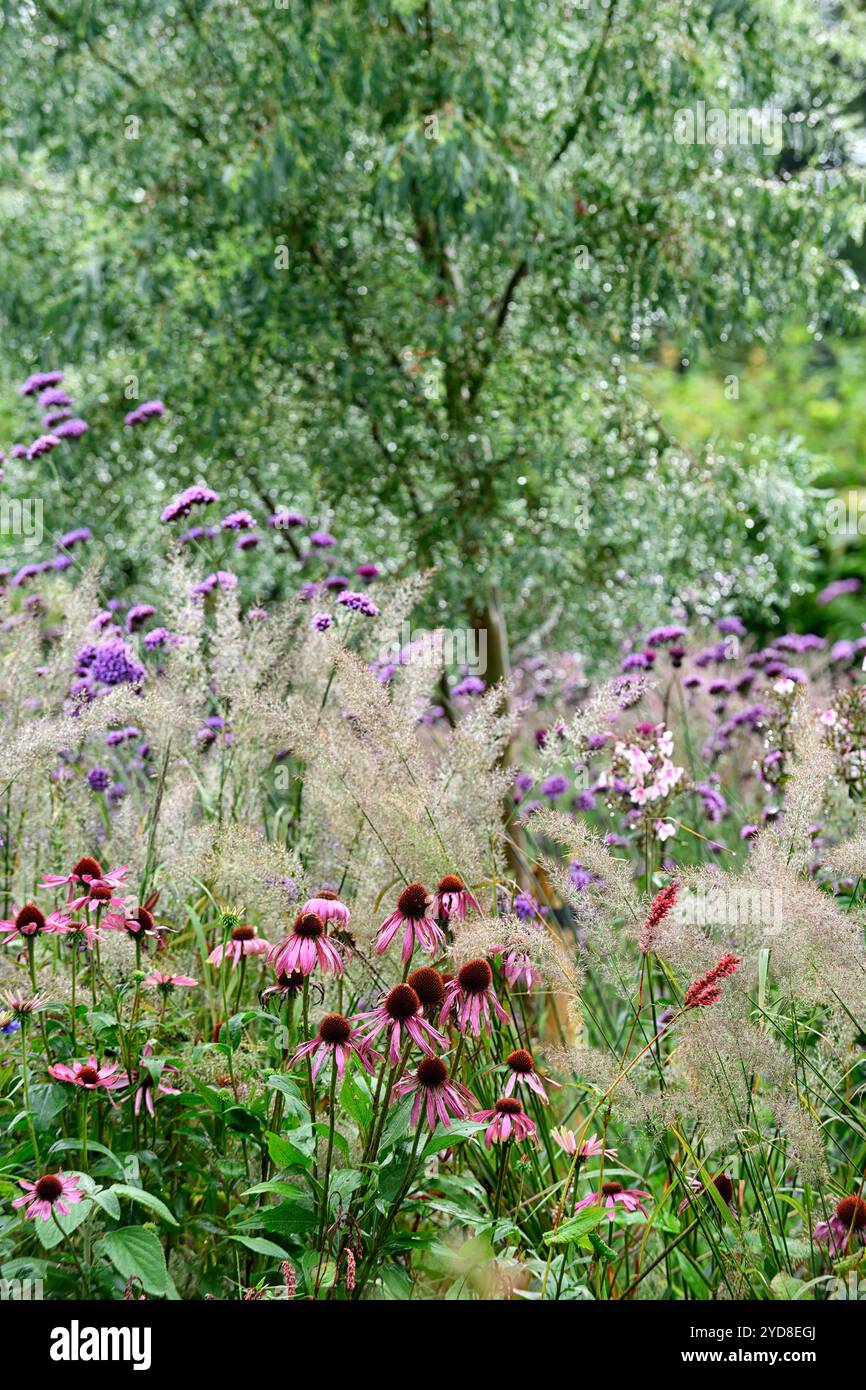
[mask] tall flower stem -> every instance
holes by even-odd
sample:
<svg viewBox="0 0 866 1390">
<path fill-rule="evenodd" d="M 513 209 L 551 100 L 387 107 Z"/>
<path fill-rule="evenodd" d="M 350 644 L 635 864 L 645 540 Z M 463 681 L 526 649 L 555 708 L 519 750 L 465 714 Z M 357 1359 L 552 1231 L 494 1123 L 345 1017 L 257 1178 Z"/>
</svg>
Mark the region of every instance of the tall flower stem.
<svg viewBox="0 0 866 1390">
<path fill-rule="evenodd" d="M 33 1117 L 30 1101 L 29 1082 L 29 1064 L 27 1044 L 27 1030 L 28 1022 L 26 1018 L 22 1018 L 20 1027 L 22 1056 L 22 1076 L 25 1106 L 30 1134 L 36 1165 L 40 1167 L 40 1158 Z"/>
<path fill-rule="evenodd" d="M 418 1149 L 424 1128 L 425 1118 L 422 1108 L 417 1124 L 410 1157 L 403 1180 L 380 1228 L 374 1239 L 370 1250 L 358 1274 L 354 1296 L 359 1299 L 374 1269 L 379 1252 L 387 1239 L 394 1221 L 405 1196 L 409 1189 L 416 1175 Z"/>
<path fill-rule="evenodd" d="M 336 1059 L 332 1059 L 331 1066 L 331 1075 L 329 1095 L 329 1124 L 326 1163 L 323 1184 L 318 1246 L 322 1246 L 327 1221 L 328 1201 L 335 1128 L 337 1066 Z"/>
<path fill-rule="evenodd" d="M 511 1147 L 510 1143 L 507 1142 L 502 1145 L 502 1152 L 493 1212 L 493 1219 L 494 1233 L 499 1214 L 507 1166 Z"/>
</svg>

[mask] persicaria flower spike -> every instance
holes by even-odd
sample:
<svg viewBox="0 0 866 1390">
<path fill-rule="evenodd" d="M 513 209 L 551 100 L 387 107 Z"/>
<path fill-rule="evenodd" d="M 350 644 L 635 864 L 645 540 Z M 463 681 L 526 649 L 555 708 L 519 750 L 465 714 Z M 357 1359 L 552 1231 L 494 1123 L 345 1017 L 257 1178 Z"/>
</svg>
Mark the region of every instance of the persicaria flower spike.
<svg viewBox="0 0 866 1390">
<path fill-rule="evenodd" d="M 641 952 L 646 954 L 652 950 L 655 931 L 662 920 L 669 915 L 676 903 L 680 886 L 677 881 L 673 881 L 660 890 L 655 897 L 639 933 L 638 942 Z"/>
<path fill-rule="evenodd" d="M 683 1002 L 683 1009 L 687 1010 L 697 1007 L 707 1007 L 718 1001 L 720 994 L 719 984 L 721 980 L 733 974 L 741 963 L 741 959 L 732 953 L 726 953 L 714 967 L 689 986 Z"/>
</svg>

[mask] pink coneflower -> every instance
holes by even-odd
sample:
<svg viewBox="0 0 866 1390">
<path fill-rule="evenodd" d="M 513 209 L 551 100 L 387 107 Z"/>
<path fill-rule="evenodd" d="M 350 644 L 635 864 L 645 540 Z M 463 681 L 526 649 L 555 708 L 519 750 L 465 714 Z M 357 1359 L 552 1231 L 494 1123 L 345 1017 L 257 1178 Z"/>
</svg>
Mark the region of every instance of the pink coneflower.
<svg viewBox="0 0 866 1390">
<path fill-rule="evenodd" d="M 500 958 L 503 972 L 509 988 L 514 989 L 522 982 L 528 992 L 541 981 L 541 973 L 531 956 L 527 952 L 512 948 L 497 946 L 490 949 L 490 954 Z"/>
<path fill-rule="evenodd" d="M 267 954 L 270 948 L 268 942 L 257 936 L 257 928 L 251 924 L 241 924 L 231 929 L 228 940 L 215 947 L 208 957 L 208 962 L 220 966 L 226 958 L 231 960 L 232 968 L 236 968 L 244 956 Z"/>
<path fill-rule="evenodd" d="M 818 1243 L 827 1244 L 836 1256 L 844 1255 L 855 1238 L 866 1243 L 866 1201 L 856 1195 L 852 1194 L 842 1199 L 828 1222 L 818 1222 L 813 1233 L 813 1239 Z"/>
<path fill-rule="evenodd" d="M 683 1003 L 683 1009 L 688 1010 L 696 1007 L 705 1008 L 718 1001 L 720 994 L 719 984 L 722 979 L 733 974 L 741 963 L 741 959 L 732 953 L 726 953 L 715 966 L 688 987 Z"/>
<path fill-rule="evenodd" d="M 403 927 L 402 959 L 405 964 L 411 957 L 416 943 L 429 954 L 436 954 L 445 944 L 445 939 L 432 914 L 432 899 L 421 883 L 410 883 L 400 894 L 396 908 L 380 926 L 375 948 L 377 953 L 384 953 L 399 930 Z"/>
<path fill-rule="evenodd" d="M 282 942 L 271 948 L 268 959 L 276 974 L 289 974 L 297 970 L 308 976 L 318 966 L 324 974 L 342 975 L 343 962 L 339 951 L 332 941 L 327 938 L 321 916 L 312 912 L 302 912 L 295 921 L 291 935 Z"/>
<path fill-rule="evenodd" d="M 262 1002 L 267 998 L 278 995 L 283 999 L 293 997 L 302 991 L 305 978 L 302 972 L 296 970 L 288 974 L 282 973 L 278 974 L 274 983 L 262 990 L 260 997 Z"/>
<path fill-rule="evenodd" d="M 318 916 L 325 925 L 332 920 L 341 928 L 347 926 L 350 920 L 350 910 L 337 894 L 327 890 L 323 889 L 302 905 L 301 914 L 312 913 Z"/>
<path fill-rule="evenodd" d="M 509 1097 L 505 1097 L 496 1101 L 494 1109 L 475 1112 L 468 1117 L 476 1121 L 488 1123 L 484 1139 L 485 1146 L 489 1148 L 494 1143 L 505 1142 L 513 1137 L 518 1144 L 528 1138 L 535 1140 L 537 1132 L 535 1124 L 525 1113 L 519 1100 Z"/>
<path fill-rule="evenodd" d="M 156 971 L 145 978 L 145 985 L 153 986 L 167 993 L 176 987 L 195 987 L 198 983 L 197 979 L 186 976 Z"/>
<path fill-rule="evenodd" d="M 528 1085 L 546 1104 L 549 1100 L 541 1078 L 536 1070 L 532 1054 L 527 1049 L 519 1048 L 510 1053 L 506 1060 L 506 1064 L 509 1069 L 509 1073 L 505 1087 L 505 1096 L 511 1096 L 518 1085 Z M 548 1084 L 555 1085 L 559 1084 L 548 1079 Z"/>
<path fill-rule="evenodd" d="M 491 1025 L 490 1014 L 491 1005 L 499 1021 L 508 1022 L 508 1015 L 499 1002 L 492 988 L 492 972 L 489 964 L 483 957 L 468 961 L 460 970 L 456 977 L 446 984 L 443 1004 L 439 1019 L 440 1025 L 454 1010 L 459 1031 L 466 1032 L 468 1028 L 475 1036 L 479 1036 L 482 1028 L 489 1029 Z"/>
<path fill-rule="evenodd" d="M 434 894 L 433 907 L 433 915 L 443 919 L 455 918 L 464 921 L 469 907 L 478 910 L 478 905 L 460 877 L 454 874 L 448 874 L 442 878 Z"/>
<path fill-rule="evenodd" d="M 393 1087 L 392 1098 L 397 1099 L 410 1095 L 414 1096 L 411 1114 L 411 1124 L 415 1127 L 420 1117 L 422 1104 L 426 1107 L 426 1117 L 429 1128 L 434 1129 L 439 1121 L 448 1129 L 451 1118 L 465 1119 L 477 1104 L 475 1097 L 463 1086 L 449 1077 L 448 1069 L 439 1057 L 428 1057 L 420 1062 L 415 1073 L 400 1078 Z"/>
<path fill-rule="evenodd" d="M 654 899 L 639 933 L 638 942 L 640 950 L 645 954 L 652 950 L 656 928 L 663 919 L 669 915 L 676 903 L 680 885 L 677 881 L 673 881 L 660 890 Z"/>
<path fill-rule="evenodd" d="M 172 1064 L 167 1063 L 163 1065 L 157 1080 L 147 1066 L 139 1069 L 134 1101 L 134 1113 L 139 1116 L 143 1104 L 151 1117 L 155 1117 L 154 1104 L 154 1092 L 170 1095 L 178 1095 L 182 1092 L 177 1088 L 168 1085 L 164 1077 L 166 1072 L 179 1073 L 179 1069 Z M 152 1045 L 148 1042 L 141 1053 L 142 1057 L 152 1057 L 153 1053 Z"/>
<path fill-rule="evenodd" d="M 314 1081 L 330 1053 L 336 1064 L 338 1079 L 343 1080 L 346 1062 L 353 1052 L 368 1073 L 373 1074 L 378 1057 L 367 1041 L 353 1026 L 352 1022 L 341 1015 L 336 1013 L 327 1015 L 321 1020 L 317 1036 L 298 1047 L 287 1064 L 290 1069 L 300 1059 L 309 1056 L 315 1056 L 312 1066 L 312 1074 Z"/>
<path fill-rule="evenodd" d="M 433 1044 L 441 1048 L 447 1046 L 447 1039 L 433 1027 L 424 1015 L 420 999 L 414 988 L 407 984 L 395 985 L 376 1009 L 356 1015 L 354 1021 L 363 1025 L 361 1031 L 370 1042 L 384 1029 L 388 1031 L 389 1043 L 388 1057 L 392 1064 L 398 1063 L 404 1032 L 423 1052 L 433 1055 L 434 1049 Z"/>
<path fill-rule="evenodd" d="M 71 905 L 76 896 L 75 889 L 83 885 L 88 891 L 91 884 L 100 883 L 112 889 L 122 889 L 128 869 L 127 864 L 104 873 L 97 859 L 90 856 L 84 856 L 76 862 L 69 874 L 65 875 L 48 874 L 44 877 L 40 886 L 49 887 L 68 885 L 67 906 Z M 87 900 L 79 898 L 79 904 Z"/>
<path fill-rule="evenodd" d="M 114 1063 L 100 1067 L 95 1056 L 91 1056 L 86 1062 L 74 1062 L 70 1064 L 60 1062 L 49 1066 L 48 1071 L 56 1079 L 90 1090 L 104 1090 L 108 1092 L 125 1086 L 128 1082 L 127 1074 L 119 1071 L 119 1064 Z"/>
<path fill-rule="evenodd" d="M 146 907 L 140 906 L 129 912 L 122 903 L 123 911 L 109 911 L 102 920 L 102 926 L 115 930 L 125 930 L 127 934 L 134 938 L 157 937 L 158 933 L 152 914 Z"/>
<path fill-rule="evenodd" d="M 733 1198 L 734 1194 L 733 1184 L 729 1176 L 722 1171 L 711 1180 L 711 1184 L 731 1210 L 734 1210 Z M 682 1200 L 677 1209 L 679 1215 L 696 1198 L 706 1194 L 709 1185 L 694 1177 L 687 1177 L 685 1181 L 686 1185 L 690 1190 L 686 1197 Z"/>
<path fill-rule="evenodd" d="M 431 1011 L 438 1010 L 443 1002 L 445 990 L 445 980 L 439 972 L 431 967 L 422 967 L 410 973 L 407 979 L 407 983 L 417 994 L 422 1007 Z"/>
<path fill-rule="evenodd" d="M 580 1145 L 579 1156 L 582 1159 L 603 1155 L 612 1159 L 617 1157 L 617 1149 L 605 1148 L 601 1139 L 594 1132 Z M 560 1148 L 568 1155 L 573 1156 L 578 1152 L 577 1138 L 573 1130 L 562 1127 L 551 1130 L 551 1136 Z"/>
<path fill-rule="evenodd" d="M 619 1182 L 604 1182 L 600 1191 L 593 1191 L 575 1204 L 575 1211 L 588 1207 L 598 1205 L 613 1210 L 621 1204 L 627 1212 L 641 1211 L 644 1215 L 649 1216 L 640 1199 L 651 1196 L 649 1192 L 637 1189 L 625 1189 Z"/>
<path fill-rule="evenodd" d="M 7 944 L 15 938 L 28 939 L 43 933 L 63 933 L 67 928 L 70 920 L 68 914 L 57 912 L 46 915 L 32 903 L 27 904 L 17 911 L 15 917 L 10 920 L 0 921 L 0 932 L 5 933 L 2 944 Z"/>
<path fill-rule="evenodd" d="M 78 1176 L 65 1173 L 61 1170 L 54 1174 L 45 1174 L 34 1182 L 20 1180 L 19 1184 L 24 1190 L 24 1194 L 12 1200 L 13 1208 L 26 1208 L 24 1213 L 25 1219 L 49 1220 L 55 1211 L 60 1215 L 70 1215 L 71 1206 L 81 1201 L 84 1195 L 80 1189 Z"/>
</svg>

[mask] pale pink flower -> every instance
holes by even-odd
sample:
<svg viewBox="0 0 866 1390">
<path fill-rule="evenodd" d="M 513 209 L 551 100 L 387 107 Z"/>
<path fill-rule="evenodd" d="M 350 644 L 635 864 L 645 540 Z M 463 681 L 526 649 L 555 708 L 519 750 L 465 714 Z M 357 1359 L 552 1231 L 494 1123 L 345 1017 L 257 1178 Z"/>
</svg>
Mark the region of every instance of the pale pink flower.
<svg viewBox="0 0 866 1390">
<path fill-rule="evenodd" d="M 69 1064 L 61 1062 L 50 1065 L 47 1071 L 57 1079 L 90 1090 L 104 1090 L 108 1092 L 125 1086 L 128 1082 L 127 1073 L 119 1071 L 119 1064 L 114 1063 L 100 1067 L 95 1056 L 91 1056 L 86 1062 L 74 1062 Z"/>
<path fill-rule="evenodd" d="M 613 1210 L 621 1204 L 627 1212 L 641 1211 L 644 1215 L 649 1216 L 640 1199 L 649 1197 L 651 1193 L 637 1189 L 626 1189 L 619 1183 L 614 1181 L 602 1184 L 601 1191 L 593 1191 L 575 1204 L 575 1211 L 588 1207 L 598 1205 Z"/>
<path fill-rule="evenodd" d="M 277 975 L 290 975 L 296 971 L 309 976 L 318 965 L 323 974 L 331 973 L 338 977 L 343 971 L 343 962 L 339 950 L 325 934 L 324 924 L 320 916 L 312 912 L 302 912 L 296 920 L 291 934 L 281 943 L 271 948 L 268 959 Z"/>
<path fill-rule="evenodd" d="M 148 1067 L 140 1067 L 138 1074 L 134 1102 L 134 1114 L 139 1115 L 143 1105 L 151 1116 L 155 1117 L 154 1104 L 154 1092 L 170 1095 L 178 1095 L 182 1092 L 177 1088 L 168 1085 L 164 1075 L 168 1072 L 179 1074 L 179 1069 L 172 1064 L 166 1063 L 162 1068 L 157 1080 Z M 142 1057 L 152 1057 L 154 1052 L 149 1042 L 142 1051 Z"/>
<path fill-rule="evenodd" d="M 579 1154 L 581 1159 L 602 1155 L 613 1159 L 617 1157 L 617 1150 L 610 1148 L 605 1148 L 601 1139 L 594 1132 L 580 1145 Z M 574 1157 L 578 1148 L 576 1135 L 573 1130 L 562 1127 L 551 1130 L 551 1136 L 561 1149 L 567 1154 Z"/>
<path fill-rule="evenodd" d="M 383 953 L 389 946 L 399 930 L 403 927 L 402 959 L 404 963 L 410 960 L 416 944 L 430 954 L 435 954 L 445 946 L 445 938 L 433 915 L 431 897 L 421 883 L 410 883 L 400 894 L 396 908 L 380 926 L 375 948 L 377 953 Z"/>
<path fill-rule="evenodd" d="M 506 1096 L 511 1096 L 517 1086 L 527 1086 L 535 1092 L 544 1103 L 548 1103 L 548 1096 L 541 1078 L 536 1070 L 532 1054 L 527 1049 L 519 1048 L 510 1053 L 506 1059 L 506 1064 L 509 1069 L 509 1073 L 504 1090 Z M 548 1085 L 558 1086 L 558 1083 L 548 1077 Z"/>
<path fill-rule="evenodd" d="M 350 920 L 350 911 L 347 905 L 334 893 L 329 890 L 322 890 L 306 901 L 301 910 L 301 914 L 312 913 L 318 916 L 324 925 L 333 920 L 339 929 L 347 927 Z"/>
<path fill-rule="evenodd" d="M 485 1146 L 489 1148 L 493 1143 L 506 1142 L 512 1137 L 518 1144 L 528 1138 L 535 1141 L 537 1133 L 536 1125 L 525 1113 L 519 1100 L 507 1097 L 496 1101 L 493 1109 L 475 1112 L 469 1116 L 470 1119 L 488 1124 L 484 1140 Z"/>
<path fill-rule="evenodd" d="M 373 1074 L 378 1057 L 366 1039 L 352 1026 L 352 1022 L 341 1015 L 336 1013 L 327 1015 L 321 1020 L 317 1036 L 297 1047 L 287 1065 L 290 1069 L 297 1061 L 308 1056 L 313 1056 L 312 1074 L 314 1081 L 330 1053 L 336 1065 L 338 1078 L 342 1080 L 345 1073 L 345 1066 L 350 1054 L 354 1054 L 368 1073 Z"/>
<path fill-rule="evenodd" d="M 192 987 L 197 985 L 198 981 L 194 978 L 182 975 L 176 975 L 165 972 L 156 971 L 145 978 L 145 984 L 167 992 L 176 987 Z"/>
<path fill-rule="evenodd" d="M 414 1097 L 410 1117 L 413 1128 L 418 1122 L 423 1105 L 426 1110 L 427 1124 L 432 1131 L 440 1120 L 444 1127 L 450 1127 L 450 1118 L 465 1119 L 477 1104 L 475 1097 L 463 1086 L 449 1077 L 449 1072 L 443 1061 L 437 1057 L 426 1057 L 419 1064 L 414 1074 L 402 1076 L 395 1084 L 392 1091 L 392 1101 L 410 1095 Z"/>
<path fill-rule="evenodd" d="M 48 874 L 43 878 L 41 886 L 46 887 L 68 885 L 67 901 L 69 905 L 76 898 L 75 887 L 85 886 L 88 890 L 91 883 L 101 883 L 113 889 L 123 888 L 128 868 L 127 864 L 104 873 L 97 859 L 90 856 L 85 856 L 79 859 L 67 875 Z"/>
<path fill-rule="evenodd" d="M 7 944 L 17 937 L 26 940 L 42 933 L 55 934 L 63 933 L 67 929 L 70 919 L 67 913 L 53 912 L 47 915 L 30 902 L 16 911 L 13 919 L 0 921 L 0 932 L 4 932 L 3 945 Z"/>
<path fill-rule="evenodd" d="M 79 1179 L 76 1175 L 63 1173 L 61 1169 L 55 1174 L 45 1174 L 34 1182 L 20 1179 L 19 1184 L 24 1190 L 23 1194 L 12 1201 L 13 1208 L 26 1208 L 24 1214 L 26 1219 L 50 1220 L 54 1211 L 59 1215 L 70 1215 L 71 1206 L 80 1202 L 84 1196 L 79 1186 Z"/>
<path fill-rule="evenodd" d="M 356 1015 L 352 1021 L 361 1025 L 361 1032 L 371 1042 L 383 1029 L 387 1030 L 389 1041 L 388 1057 L 392 1064 L 398 1062 L 403 1041 L 404 1032 L 425 1053 L 433 1055 L 434 1045 L 442 1048 L 447 1047 L 448 1039 L 437 1031 L 424 1015 L 420 999 L 414 988 L 402 982 L 392 988 L 376 1009 Z"/>
<path fill-rule="evenodd" d="M 492 972 L 489 964 L 483 957 L 469 961 L 461 968 L 456 977 L 446 983 L 444 1000 L 440 1015 L 440 1024 L 454 1011 L 459 1032 L 471 1031 L 476 1037 L 491 1026 L 490 1013 L 491 1006 L 501 1022 L 508 1022 L 508 1015 L 499 1002 L 492 988 Z"/>
<path fill-rule="evenodd" d="M 541 981 L 541 973 L 531 956 L 527 952 L 512 948 L 497 946 L 490 949 L 490 954 L 501 958 L 502 969 L 509 988 L 514 989 L 522 982 L 527 992 Z"/>
<path fill-rule="evenodd" d="M 435 892 L 433 902 L 433 915 L 440 918 L 464 920 L 470 906 L 478 911 L 478 904 L 459 876 L 449 873 L 442 878 Z"/>
<path fill-rule="evenodd" d="M 230 960 L 233 969 L 237 967 L 243 957 L 265 954 L 269 951 L 269 944 L 263 938 L 258 938 L 256 928 L 251 924 L 241 924 L 231 929 L 228 940 L 217 945 L 207 958 L 209 963 L 219 966 L 226 960 Z"/>
</svg>

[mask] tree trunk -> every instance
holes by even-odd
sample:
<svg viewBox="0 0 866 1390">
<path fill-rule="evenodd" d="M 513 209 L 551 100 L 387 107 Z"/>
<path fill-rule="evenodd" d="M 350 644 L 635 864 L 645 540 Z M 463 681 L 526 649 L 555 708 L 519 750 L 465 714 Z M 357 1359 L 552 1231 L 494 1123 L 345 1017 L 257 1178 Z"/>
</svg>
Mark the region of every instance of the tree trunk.
<svg viewBox="0 0 866 1390">
<path fill-rule="evenodd" d="M 469 615 L 470 624 L 476 635 L 476 650 L 480 660 L 484 658 L 484 669 L 479 671 L 489 688 L 502 683 L 502 712 L 507 713 L 510 703 L 510 693 L 508 687 L 511 675 L 511 668 L 506 621 L 498 591 L 493 589 L 484 601 L 472 605 Z M 509 872 L 521 887 L 525 887 L 528 879 L 521 827 L 515 815 L 515 807 L 509 790 L 503 803 L 503 825 L 505 853 Z M 510 737 L 500 757 L 500 766 L 507 766 L 512 757 L 512 741 Z"/>
</svg>

